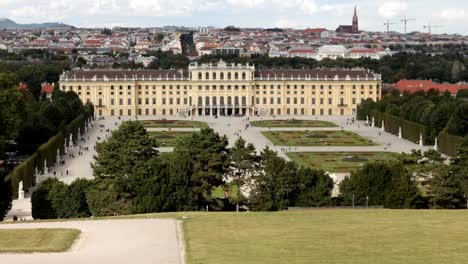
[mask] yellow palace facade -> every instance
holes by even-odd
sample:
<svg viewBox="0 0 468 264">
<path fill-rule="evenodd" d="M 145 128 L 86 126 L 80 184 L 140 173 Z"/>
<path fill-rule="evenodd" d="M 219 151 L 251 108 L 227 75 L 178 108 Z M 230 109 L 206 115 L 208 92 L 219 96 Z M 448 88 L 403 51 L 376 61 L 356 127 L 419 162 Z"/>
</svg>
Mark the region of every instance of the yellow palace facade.
<svg viewBox="0 0 468 264">
<path fill-rule="evenodd" d="M 63 73 L 60 78 L 60 90 L 65 91 L 75 91 L 83 102 L 90 102 L 94 104 L 96 113 L 101 116 L 157 115 L 172 116 L 263 115 L 308 115 L 353 115 L 360 101 L 370 98 L 375 101 L 380 100 L 382 86 L 381 75 L 362 69 L 308 69 L 300 70 L 278 69 L 256 69 L 253 65 L 229 64 L 222 61 L 212 64 L 204 64 L 190 63 L 188 70 L 80 70 Z"/>
</svg>

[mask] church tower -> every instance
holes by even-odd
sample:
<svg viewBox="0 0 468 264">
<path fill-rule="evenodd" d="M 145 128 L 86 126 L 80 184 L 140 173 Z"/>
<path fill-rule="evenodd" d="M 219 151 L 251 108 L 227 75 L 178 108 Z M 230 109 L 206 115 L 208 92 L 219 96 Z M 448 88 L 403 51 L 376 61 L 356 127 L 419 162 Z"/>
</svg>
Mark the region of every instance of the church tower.
<svg viewBox="0 0 468 264">
<path fill-rule="evenodd" d="M 356 7 L 355 5 L 353 20 L 352 21 L 352 33 L 357 33 L 359 32 L 358 19 Z"/>
</svg>

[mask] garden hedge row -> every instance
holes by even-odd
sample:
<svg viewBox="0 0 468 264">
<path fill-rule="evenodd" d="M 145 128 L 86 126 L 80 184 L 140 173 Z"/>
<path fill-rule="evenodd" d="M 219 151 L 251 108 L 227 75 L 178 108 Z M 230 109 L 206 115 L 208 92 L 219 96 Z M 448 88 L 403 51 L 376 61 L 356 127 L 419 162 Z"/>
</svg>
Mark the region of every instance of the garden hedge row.
<svg viewBox="0 0 468 264">
<path fill-rule="evenodd" d="M 422 133 L 422 135 L 424 144 L 428 145 L 433 143 L 434 139 L 430 138 L 427 126 L 403 119 L 403 118 L 386 113 L 382 113 L 376 110 L 372 110 L 370 114 L 370 121 L 373 117 L 375 121 L 375 126 L 380 127 L 382 126 L 382 120 L 384 120 L 385 126 L 385 131 L 393 134 L 398 135 L 400 126 L 402 131 L 402 137 L 415 143 L 419 143 L 420 137 Z"/>
<path fill-rule="evenodd" d="M 59 149 L 60 155 L 64 155 L 64 149 L 65 139 L 68 145 L 68 143 L 70 132 L 72 135 L 73 141 L 76 141 L 78 137 L 78 128 L 80 128 L 80 132 L 84 133 L 85 123 L 92 115 L 92 111 L 86 111 L 85 113 L 81 114 L 77 117 L 60 132 L 51 138 L 37 149 L 35 153 L 30 156 L 14 169 L 8 176 L 11 180 L 13 197 L 15 200 L 18 196 L 18 187 L 20 182 L 23 181 L 23 189 L 26 190 L 35 185 L 36 181 L 35 176 L 35 169 L 37 168 L 40 174 L 44 172 L 44 162 L 46 159 L 48 168 L 56 163 L 57 151 Z"/>
<path fill-rule="evenodd" d="M 449 134 L 444 130 L 437 135 L 438 143 L 438 149 L 440 152 L 450 156 L 456 156 L 457 152 L 457 148 L 461 143 L 463 139 L 463 137 L 451 135 Z"/>
</svg>

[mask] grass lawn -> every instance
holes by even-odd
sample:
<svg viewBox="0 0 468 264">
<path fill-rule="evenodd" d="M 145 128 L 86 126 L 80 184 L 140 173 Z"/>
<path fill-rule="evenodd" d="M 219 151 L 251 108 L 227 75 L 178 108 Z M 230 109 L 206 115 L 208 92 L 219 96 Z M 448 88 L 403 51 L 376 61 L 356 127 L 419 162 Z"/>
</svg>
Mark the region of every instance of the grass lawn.
<svg viewBox="0 0 468 264">
<path fill-rule="evenodd" d="M 337 127 L 337 125 L 331 122 L 318 120 L 303 120 L 289 119 L 287 120 L 271 120 L 255 121 L 249 122 L 253 125 L 251 126 L 262 127 Z"/>
<path fill-rule="evenodd" d="M 187 241 L 188 263 L 196 264 L 203 263 L 270 263 L 422 263 L 466 263 L 468 256 L 468 220 L 468 211 L 410 210 L 315 210 L 303 212 L 247 213 L 221 213 L 199 214 L 184 222 L 184 234 Z"/>
<path fill-rule="evenodd" d="M 186 120 L 168 120 L 162 119 L 164 120 L 145 120 L 141 121 L 146 128 L 208 128 L 208 127 L 207 123 L 203 122 Z"/>
<path fill-rule="evenodd" d="M 270 141 L 276 145 L 285 146 L 372 146 L 377 144 L 350 131 L 344 131 L 338 130 L 340 131 L 265 131 L 261 133 L 267 137 Z"/>
<path fill-rule="evenodd" d="M 0 229 L 0 252 L 7 253 L 21 253 L 44 252 L 62 252 L 68 250 L 79 235 L 81 231 L 74 229 Z"/>
<path fill-rule="evenodd" d="M 397 154 L 389 152 L 288 152 L 287 156 L 302 166 L 306 166 L 330 172 L 350 172 L 355 169 L 363 166 L 367 161 L 381 161 L 395 158 Z"/>
<path fill-rule="evenodd" d="M 174 147 L 176 144 L 177 140 L 178 140 L 183 137 L 191 136 L 194 132 L 187 131 L 149 131 L 148 133 L 151 137 L 155 138 L 158 143 L 161 147 Z"/>
</svg>

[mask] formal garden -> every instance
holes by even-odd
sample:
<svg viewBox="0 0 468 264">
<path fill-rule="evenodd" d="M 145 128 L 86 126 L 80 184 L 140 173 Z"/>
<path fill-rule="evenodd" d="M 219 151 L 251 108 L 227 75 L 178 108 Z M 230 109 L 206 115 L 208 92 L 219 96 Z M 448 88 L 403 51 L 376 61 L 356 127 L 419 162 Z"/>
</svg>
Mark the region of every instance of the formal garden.
<svg viewBox="0 0 468 264">
<path fill-rule="evenodd" d="M 156 139 L 160 147 L 173 147 L 176 145 L 177 141 L 184 137 L 188 137 L 192 135 L 192 134 L 197 132 L 183 131 L 149 131 L 148 133 L 150 137 Z"/>
<path fill-rule="evenodd" d="M 284 119 L 280 119 L 276 120 L 270 120 L 252 121 L 250 122 L 252 126 L 257 127 L 338 127 L 337 125 L 331 122 L 319 120 L 310 120 Z"/>
<path fill-rule="evenodd" d="M 387 161 L 392 159 L 396 159 L 397 154 L 388 152 L 288 152 L 287 155 L 290 159 L 296 162 L 301 166 L 305 166 L 330 172 L 339 172 L 337 173 L 349 172 L 362 167 L 365 163 L 375 161 Z"/>
<path fill-rule="evenodd" d="M 208 128 L 208 127 L 207 123 L 198 121 L 180 120 L 172 120 L 162 119 L 160 120 L 145 120 L 141 121 L 144 127 L 149 128 Z"/>
<path fill-rule="evenodd" d="M 265 131 L 261 133 L 270 140 L 273 144 L 281 146 L 375 146 L 375 143 L 352 132 L 340 130 L 341 131 Z"/>
</svg>

